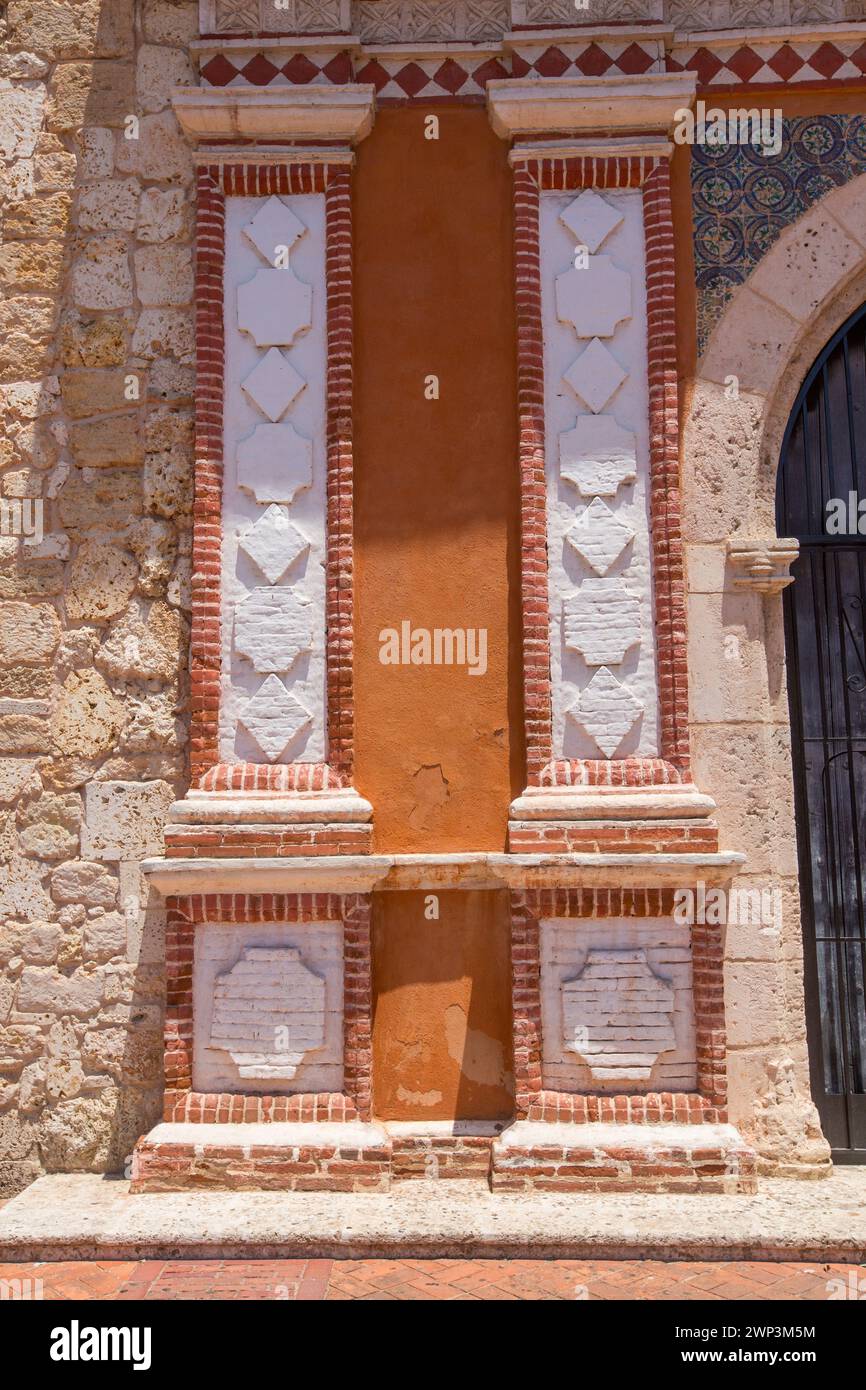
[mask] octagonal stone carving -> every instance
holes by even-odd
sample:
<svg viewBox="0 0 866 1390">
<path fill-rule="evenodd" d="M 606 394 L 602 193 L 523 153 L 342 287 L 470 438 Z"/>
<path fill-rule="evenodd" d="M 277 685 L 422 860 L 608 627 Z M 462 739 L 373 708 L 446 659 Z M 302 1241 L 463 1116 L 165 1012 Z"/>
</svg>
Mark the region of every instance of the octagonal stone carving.
<svg viewBox="0 0 866 1390">
<path fill-rule="evenodd" d="M 257 673 L 287 672 L 301 653 L 308 651 L 312 645 L 312 603 L 289 588 L 256 587 L 235 609 L 235 650 L 251 662 Z"/>
<path fill-rule="evenodd" d="M 251 279 L 237 288 L 238 327 L 251 335 L 257 347 L 290 346 L 301 332 L 309 328 L 312 320 L 312 286 L 299 280 L 290 268 L 258 270 Z"/>
<path fill-rule="evenodd" d="M 236 1066 L 240 1077 L 284 1081 L 293 1079 L 305 1058 L 323 1047 L 325 1039 L 325 981 L 304 964 L 296 947 L 247 947 L 231 970 L 216 977 L 209 1046 L 226 1051 Z"/>
<path fill-rule="evenodd" d="M 237 449 L 238 486 L 253 494 L 258 503 L 291 503 L 296 493 L 310 486 L 312 482 L 312 441 L 303 437 L 290 423 L 257 425 L 250 436 L 240 442 Z"/>
<path fill-rule="evenodd" d="M 608 255 L 589 256 L 587 266 L 581 269 L 573 268 L 556 278 L 555 291 L 557 316 L 563 322 L 572 324 L 579 338 L 607 338 L 613 335 L 618 324 L 631 316 L 631 279 L 628 273 L 616 267 Z"/>
<path fill-rule="evenodd" d="M 654 1066 L 661 1054 L 677 1047 L 674 1026 L 674 991 L 670 983 L 653 973 L 644 950 L 593 949 L 588 952 L 584 968 L 578 976 L 562 983 L 563 1048 L 578 1055 L 588 1068 L 593 1080 L 601 1084 L 643 1082 L 649 1080 Z"/>
</svg>

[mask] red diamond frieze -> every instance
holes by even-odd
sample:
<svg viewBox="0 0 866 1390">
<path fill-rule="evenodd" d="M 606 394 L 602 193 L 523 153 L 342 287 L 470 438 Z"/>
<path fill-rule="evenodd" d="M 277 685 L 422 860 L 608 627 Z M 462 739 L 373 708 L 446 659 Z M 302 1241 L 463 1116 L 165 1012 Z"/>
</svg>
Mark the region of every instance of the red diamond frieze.
<svg viewBox="0 0 866 1390">
<path fill-rule="evenodd" d="M 534 64 L 535 70 L 544 77 L 557 77 L 563 75 L 570 66 L 570 61 L 559 48 L 554 46 L 547 49 Z"/>
<path fill-rule="evenodd" d="M 201 75 L 207 84 L 221 87 L 230 84 L 238 75 L 238 69 L 222 54 L 218 54 L 207 62 L 201 69 Z"/>
<path fill-rule="evenodd" d="M 613 61 L 598 44 L 593 43 L 575 59 L 575 65 L 585 76 L 603 76 L 613 65 Z"/>
<path fill-rule="evenodd" d="M 284 65 L 281 70 L 288 80 L 294 84 L 303 85 L 311 83 L 321 70 L 303 53 L 297 53 Z"/>
<path fill-rule="evenodd" d="M 784 81 L 789 81 L 805 65 L 803 60 L 787 42 L 768 61 L 768 66 Z"/>
<path fill-rule="evenodd" d="M 450 93 L 455 94 L 464 86 L 469 77 L 469 73 L 452 59 L 447 59 L 436 72 L 433 80 L 440 86 Z"/>
<path fill-rule="evenodd" d="M 242 74 L 252 85 L 261 86 L 268 85 L 278 75 L 279 69 L 260 53 L 253 58 L 241 69 Z"/>
<path fill-rule="evenodd" d="M 826 78 L 832 77 L 845 61 L 844 56 L 835 45 L 824 41 L 809 59 L 809 65 Z"/>
<path fill-rule="evenodd" d="M 430 78 L 418 64 L 413 62 L 408 64 L 397 73 L 393 79 L 408 96 L 415 96 L 430 83 Z"/>
<path fill-rule="evenodd" d="M 760 57 L 748 46 L 743 46 L 734 53 L 727 63 L 727 67 L 742 81 L 749 82 L 764 64 L 764 60 Z"/>
</svg>

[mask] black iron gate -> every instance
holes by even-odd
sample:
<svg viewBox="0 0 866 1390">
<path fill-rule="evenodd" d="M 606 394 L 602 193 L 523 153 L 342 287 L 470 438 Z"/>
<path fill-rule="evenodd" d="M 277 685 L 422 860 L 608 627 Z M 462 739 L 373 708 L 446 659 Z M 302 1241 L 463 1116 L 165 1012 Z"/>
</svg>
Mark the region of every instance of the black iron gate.
<svg viewBox="0 0 866 1390">
<path fill-rule="evenodd" d="M 864 646 L 864 607 L 866 603 L 866 305 L 836 333 L 810 370 L 792 411 L 782 448 L 777 495 L 778 534 L 800 538 L 800 556 L 794 568 L 795 582 L 785 591 L 785 621 L 804 940 L 806 1000 L 813 1095 L 837 1162 L 866 1162 L 866 930 L 863 923 L 866 868 L 866 653 Z"/>
</svg>

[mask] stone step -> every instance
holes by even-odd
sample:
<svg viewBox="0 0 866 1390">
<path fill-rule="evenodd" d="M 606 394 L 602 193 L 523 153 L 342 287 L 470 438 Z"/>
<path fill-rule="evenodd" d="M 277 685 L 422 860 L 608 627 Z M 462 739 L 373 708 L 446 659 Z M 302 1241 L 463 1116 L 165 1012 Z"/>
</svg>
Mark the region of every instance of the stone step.
<svg viewBox="0 0 866 1390">
<path fill-rule="evenodd" d="M 544 1191 L 756 1193 L 756 1155 L 731 1124 L 668 1125 L 630 1124 L 555 1124 L 526 1121 L 513 1124 L 492 1142 L 490 1184 L 493 1192 Z"/>
</svg>

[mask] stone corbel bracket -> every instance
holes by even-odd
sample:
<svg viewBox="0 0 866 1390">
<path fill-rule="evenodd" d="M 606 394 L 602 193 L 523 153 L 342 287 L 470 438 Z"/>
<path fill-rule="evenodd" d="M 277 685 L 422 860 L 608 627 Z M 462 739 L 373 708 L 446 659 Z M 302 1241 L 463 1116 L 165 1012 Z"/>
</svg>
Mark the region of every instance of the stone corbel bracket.
<svg viewBox="0 0 866 1390">
<path fill-rule="evenodd" d="M 285 86 L 269 89 L 243 87 L 175 89 L 172 98 L 173 109 L 185 133 L 192 143 L 213 140 L 244 140 L 283 144 L 310 139 L 331 141 L 344 145 L 355 145 L 371 131 L 375 112 L 375 87 L 371 84 L 347 84 L 340 86 Z"/>
<path fill-rule="evenodd" d="M 732 585 L 734 589 L 768 595 L 778 594 L 795 580 L 789 569 L 799 555 L 799 541 L 791 537 L 747 538 L 729 538 L 727 544 L 728 559 L 733 572 Z"/>
</svg>

